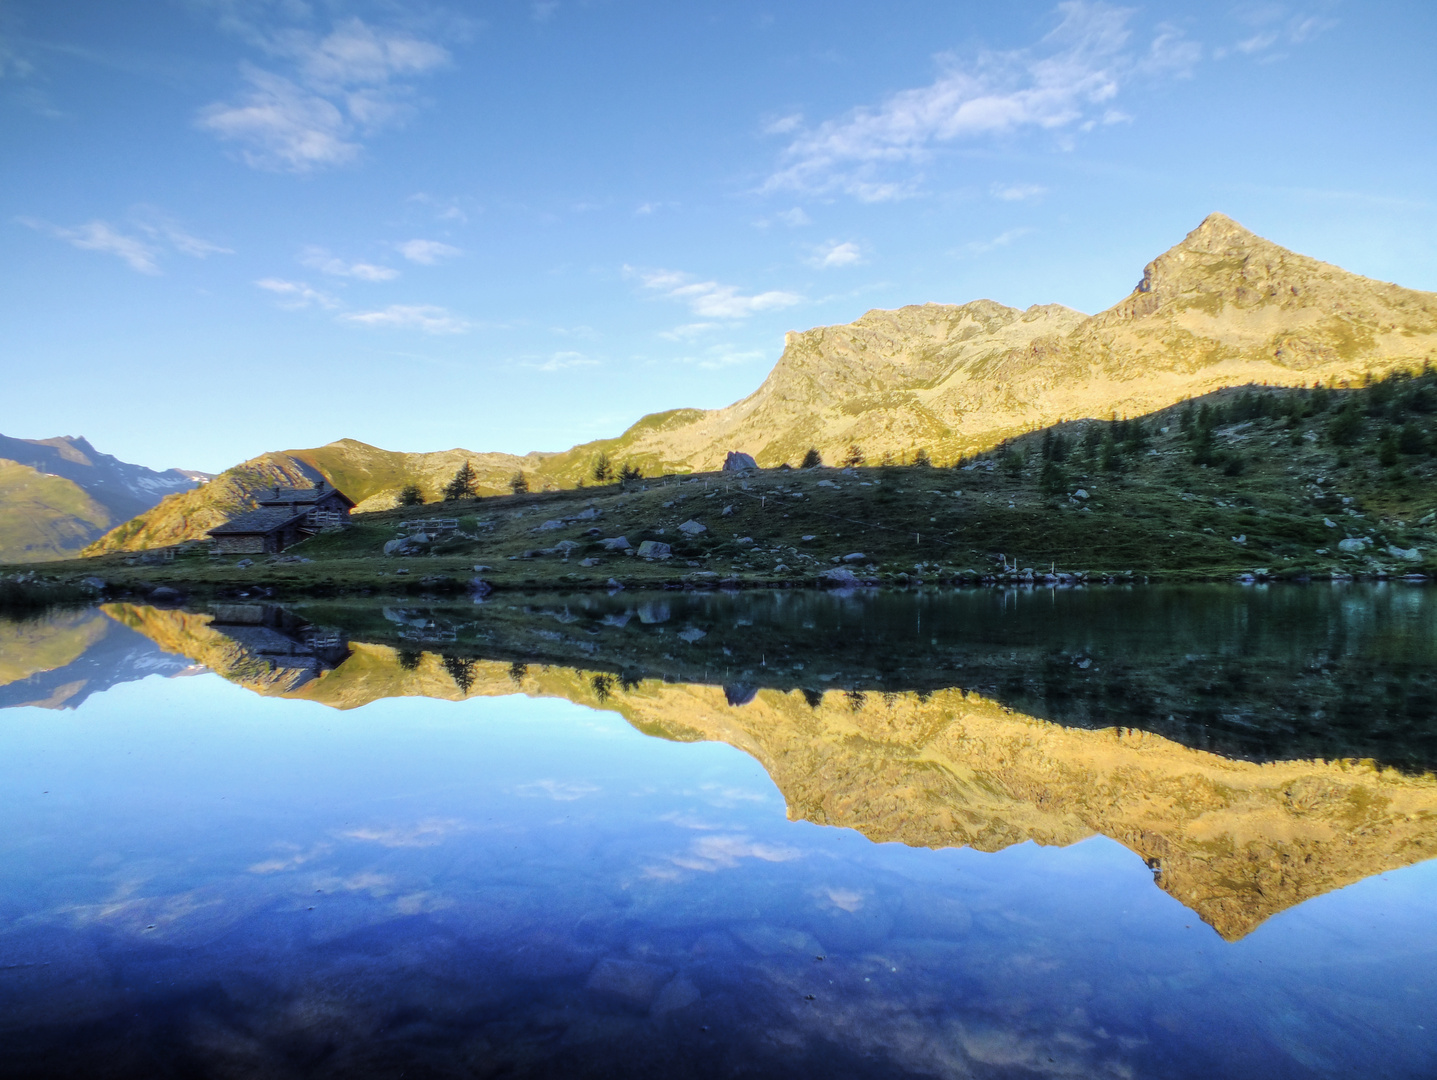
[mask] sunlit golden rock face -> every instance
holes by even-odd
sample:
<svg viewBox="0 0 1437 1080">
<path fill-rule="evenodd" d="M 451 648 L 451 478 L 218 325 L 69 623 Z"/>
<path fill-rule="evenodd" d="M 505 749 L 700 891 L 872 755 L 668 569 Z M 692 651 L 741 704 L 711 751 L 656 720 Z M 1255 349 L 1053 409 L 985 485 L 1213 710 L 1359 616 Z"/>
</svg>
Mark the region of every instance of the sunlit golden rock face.
<svg viewBox="0 0 1437 1080">
<path fill-rule="evenodd" d="M 1437 856 L 1437 777 L 1405 775 L 1361 761 L 1291 761 L 1262 764 L 1232 760 L 1133 729 L 1074 729 L 1015 712 L 990 698 L 956 689 L 920 693 L 788 692 L 760 689 L 741 705 L 722 686 L 645 680 L 627 685 L 602 672 L 401 652 L 386 645 L 350 642 L 348 658 L 331 670 L 309 671 L 301 681 L 246 654 L 206 616 L 112 605 L 106 611 L 152 637 L 166 649 L 190 656 L 260 693 L 304 699 L 347 710 L 387 697 L 423 696 L 450 700 L 521 693 L 615 711 L 646 734 L 680 741 L 722 741 L 755 757 L 783 794 L 790 818 L 855 829 L 873 840 L 936 848 L 962 846 L 993 852 L 1025 841 L 1064 846 L 1098 833 L 1124 844 L 1155 868 L 1155 882 L 1230 940 L 1240 938 L 1276 912 L 1372 875 Z"/>
</svg>

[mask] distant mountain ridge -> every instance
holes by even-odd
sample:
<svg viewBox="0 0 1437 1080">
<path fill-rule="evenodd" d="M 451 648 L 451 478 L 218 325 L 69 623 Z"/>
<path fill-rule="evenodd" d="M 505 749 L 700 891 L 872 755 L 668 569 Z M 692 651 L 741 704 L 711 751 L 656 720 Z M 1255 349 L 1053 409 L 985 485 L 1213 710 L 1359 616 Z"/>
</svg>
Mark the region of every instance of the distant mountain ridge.
<svg viewBox="0 0 1437 1080">
<path fill-rule="evenodd" d="M 1221 214 L 1212 214 L 1178 244 L 1148 264 L 1132 294 L 1093 317 L 1053 303 L 1019 310 L 988 300 L 869 311 L 853 323 L 788 334 L 781 358 L 761 385 L 743 400 L 718 410 L 679 409 L 645 416 L 621 435 L 556 452 L 513 455 L 453 450 L 416 455 L 387 451 L 351 440 L 261 456 L 228 471 L 202 490 L 180 494 L 96 542 L 87 551 L 128 550 L 196 537 L 251 500 L 254 483 L 297 482 L 285 478 L 320 473 L 367 509 L 390 506 L 402 485 L 418 482 L 433 499 L 465 459 L 474 464 L 482 494 L 502 493 L 514 472 L 524 472 L 532 487 L 569 486 L 587 479 L 597 454 L 641 467 L 647 473 L 716 470 L 731 449 L 751 453 L 763 467 L 798 462 L 810 446 L 834 463 L 856 444 L 871 462 L 909 459 L 920 447 L 939 461 L 990 449 L 1006 438 L 1066 419 L 1144 414 L 1225 386 L 1332 384 L 1437 361 L 1437 295 L 1364 278 L 1268 242 Z"/>
<path fill-rule="evenodd" d="M 98 452 L 85 438 L 69 436 L 38 440 L 21 439 L 0 435 L 0 562 L 27 562 L 58 558 L 77 553 L 79 549 L 117 524 L 155 507 L 165 495 L 190 490 L 210 474 L 176 469 L 159 472 Z"/>
</svg>

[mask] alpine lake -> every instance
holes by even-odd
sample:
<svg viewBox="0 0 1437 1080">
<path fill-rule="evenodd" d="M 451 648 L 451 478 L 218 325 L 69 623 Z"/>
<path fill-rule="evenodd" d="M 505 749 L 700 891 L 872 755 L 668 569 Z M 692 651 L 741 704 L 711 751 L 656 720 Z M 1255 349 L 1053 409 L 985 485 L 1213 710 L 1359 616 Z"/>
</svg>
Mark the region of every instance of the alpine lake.
<svg viewBox="0 0 1437 1080">
<path fill-rule="evenodd" d="M 492 595 L 487 598 L 218 603 L 192 609 L 123 604 L 15 613 L 0 619 L 0 1069 L 4 1078 L 751 1077 L 1415 1078 L 1437 1072 L 1437 597 L 1429 586 L 1373 584 Z"/>
</svg>

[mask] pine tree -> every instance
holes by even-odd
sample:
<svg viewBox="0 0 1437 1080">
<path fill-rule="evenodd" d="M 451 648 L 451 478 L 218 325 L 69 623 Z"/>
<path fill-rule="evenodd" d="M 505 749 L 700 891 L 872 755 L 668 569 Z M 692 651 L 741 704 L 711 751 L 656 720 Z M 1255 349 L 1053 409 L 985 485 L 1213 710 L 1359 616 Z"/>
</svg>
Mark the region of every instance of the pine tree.
<svg viewBox="0 0 1437 1080">
<path fill-rule="evenodd" d="M 529 483 L 525 474 L 521 471 L 518 471 L 510 478 L 509 485 L 511 492 L 516 495 L 527 493 L 530 489 Z"/>
<path fill-rule="evenodd" d="M 845 457 L 843 463 L 843 467 L 860 467 L 864 465 L 865 459 L 862 449 L 856 444 L 851 444 Z"/>
<path fill-rule="evenodd" d="M 642 479 L 643 475 L 642 470 L 638 467 L 626 462 L 621 469 L 619 473 L 619 478 L 621 482 L 628 483 L 626 482 Z"/>
<path fill-rule="evenodd" d="M 426 501 L 423 491 L 417 483 L 411 483 L 406 485 L 400 490 L 397 501 L 399 506 L 416 506 L 423 505 Z"/>
<path fill-rule="evenodd" d="M 822 459 L 816 448 L 810 447 L 805 454 L 801 463 L 800 468 L 807 469 L 818 467 L 822 465 Z"/>
<path fill-rule="evenodd" d="M 595 460 L 592 470 L 592 478 L 599 483 L 605 483 L 613 479 L 613 466 L 606 453 L 601 452 Z"/>
<path fill-rule="evenodd" d="M 444 501 L 451 501 L 477 498 L 476 475 L 470 462 L 466 460 L 444 489 L 443 495 Z"/>
<path fill-rule="evenodd" d="M 926 448 L 919 448 L 915 454 L 913 465 L 917 467 L 931 467 L 932 461 Z"/>
</svg>

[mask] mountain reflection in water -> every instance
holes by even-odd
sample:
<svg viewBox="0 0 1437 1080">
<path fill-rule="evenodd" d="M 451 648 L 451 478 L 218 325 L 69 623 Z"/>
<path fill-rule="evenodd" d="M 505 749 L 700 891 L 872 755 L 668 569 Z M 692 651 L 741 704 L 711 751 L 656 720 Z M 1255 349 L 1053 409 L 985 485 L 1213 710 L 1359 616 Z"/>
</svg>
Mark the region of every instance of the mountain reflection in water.
<svg viewBox="0 0 1437 1080">
<path fill-rule="evenodd" d="M 1143 856 L 1160 886 L 1230 940 L 1238 940 L 1276 912 L 1375 874 L 1437 856 L 1437 736 L 1432 674 L 1437 668 L 1437 608 L 1419 588 L 1161 589 L 947 595 L 693 594 L 500 600 L 482 605 L 406 606 L 368 604 L 220 605 L 196 613 L 117 604 L 84 618 L 57 616 L 57 638 L 102 639 L 93 622 L 108 621 L 261 694 L 309 700 L 345 710 L 388 697 L 460 698 L 525 693 L 617 712 L 640 731 L 670 740 L 726 742 L 757 759 L 783 794 L 790 818 L 855 829 L 873 841 L 997 851 L 1028 840 L 1062 846 L 1101 833 Z"/>
</svg>

